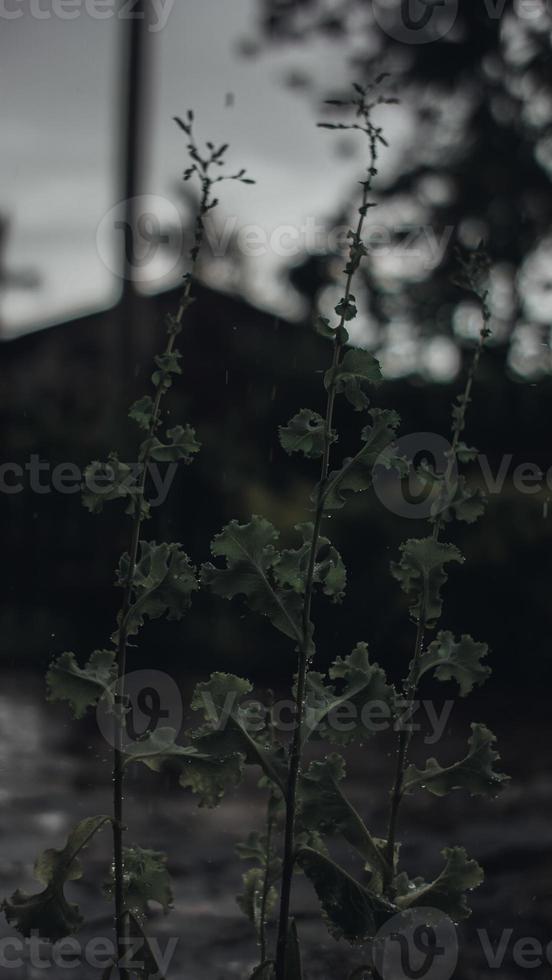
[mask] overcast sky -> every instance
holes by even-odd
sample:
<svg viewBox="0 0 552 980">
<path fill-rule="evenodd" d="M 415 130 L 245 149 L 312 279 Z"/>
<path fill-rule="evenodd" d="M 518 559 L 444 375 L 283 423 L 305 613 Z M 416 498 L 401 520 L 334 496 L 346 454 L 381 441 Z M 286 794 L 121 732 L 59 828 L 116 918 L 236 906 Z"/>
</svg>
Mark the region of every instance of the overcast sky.
<svg viewBox="0 0 552 980">
<path fill-rule="evenodd" d="M 112 273 L 105 217 L 121 198 L 116 171 L 121 25 L 115 18 L 95 19 L 84 5 L 95 0 L 59 0 L 79 14 L 69 21 L 52 15 L 52 0 L 7 0 L 3 8 L 24 15 L 0 24 L 0 81 L 3 95 L 0 111 L 3 151 L 0 157 L 0 211 L 9 217 L 11 226 L 4 266 L 13 277 L 34 272 L 41 278 L 38 287 L 22 289 L 14 282 L 3 294 L 1 307 L 5 336 L 110 305 L 119 287 Z M 231 143 L 230 164 L 245 167 L 258 182 L 255 187 L 233 184 L 224 186 L 218 220 L 237 230 L 248 223 L 260 226 L 268 236 L 280 225 L 304 226 L 305 221 L 328 218 L 349 189 L 360 162 L 336 156 L 334 137 L 316 128 L 315 100 L 282 85 L 282 77 L 301 60 L 328 89 L 345 75 L 345 58 L 336 46 L 323 41 L 295 51 L 274 52 L 252 60 L 238 54 L 238 41 L 253 31 L 256 0 L 180 0 L 172 6 L 167 0 L 165 26 L 149 35 L 153 78 L 151 128 L 144 194 L 156 196 L 159 212 L 171 222 L 178 199 L 175 187 L 185 165 L 185 140 L 171 119 L 191 106 L 196 110 L 198 135 Z M 251 297 L 266 306 L 283 309 L 284 299 L 277 287 L 277 270 L 286 259 L 269 251 L 249 260 Z M 165 288 L 171 279 L 166 261 L 159 266 L 160 281 L 149 281 L 148 288 Z"/>
</svg>

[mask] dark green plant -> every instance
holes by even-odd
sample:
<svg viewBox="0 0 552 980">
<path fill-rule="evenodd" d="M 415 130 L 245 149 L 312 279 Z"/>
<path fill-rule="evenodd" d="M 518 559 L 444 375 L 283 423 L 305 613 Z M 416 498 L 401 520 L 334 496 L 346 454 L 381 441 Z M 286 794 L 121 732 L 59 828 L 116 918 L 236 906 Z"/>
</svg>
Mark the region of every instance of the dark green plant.
<svg viewBox="0 0 552 980">
<path fill-rule="evenodd" d="M 396 101 L 381 94 L 382 76 L 370 87 L 355 86 L 352 123 L 323 123 L 324 128 L 359 131 L 368 139 L 368 159 L 355 226 L 350 231 L 343 292 L 332 317 L 320 317 L 316 329 L 331 344 L 322 411 L 302 409 L 278 432 L 282 449 L 320 462 L 320 471 L 311 496 L 312 520 L 296 526 L 296 547 L 281 547 L 277 530 L 264 517 L 254 516 L 247 525 L 232 520 L 211 543 L 213 562 L 203 565 L 200 578 L 181 546 L 142 540 L 142 525 L 149 515 L 146 468 L 151 460 L 191 462 L 199 449 L 193 428 L 178 426 L 162 434 L 162 402 L 181 366 L 175 343 L 191 299 L 192 273 L 188 273 L 178 316 L 168 318 L 166 350 L 154 360 L 153 391 L 131 407 L 130 418 L 144 431 L 138 476 L 115 455 L 89 468 L 83 502 L 95 514 L 107 500 L 125 500 L 131 523 L 130 548 L 120 561 L 117 581 L 124 595 L 111 648 L 94 653 L 84 668 L 67 652 L 54 661 L 48 674 L 49 698 L 69 701 L 76 719 L 101 702 L 113 713 L 113 814 L 84 820 L 71 834 L 63 851 L 46 851 L 38 860 L 35 872 L 45 891 L 30 896 L 18 891 L 2 905 L 9 921 L 26 936 L 33 930 L 53 940 L 77 930 L 82 922 L 78 909 L 66 902 L 63 885 L 81 874 L 77 856 L 107 822 L 113 829 L 113 872 L 104 889 L 114 901 L 119 957 L 116 965 L 122 980 L 129 980 L 129 971 L 120 964 L 129 935 L 142 935 L 149 900 L 168 910 L 172 897 L 164 854 L 125 843 L 123 801 L 126 767 L 140 763 L 157 772 L 167 764 L 178 770 L 180 783 L 195 793 L 201 806 L 216 806 L 228 790 L 238 786 L 248 765 L 258 768 L 266 801 L 265 828 L 251 832 L 237 853 L 252 866 L 244 874 L 239 906 L 252 922 L 259 946 L 258 980 L 299 980 L 302 970 L 299 937 L 291 906 L 294 873 L 303 872 L 313 885 L 331 934 L 370 949 L 381 925 L 420 906 L 459 921 L 470 914 L 465 894 L 482 882 L 482 871 L 460 846 L 445 850 L 443 872 L 433 881 L 411 880 L 399 864 L 398 820 L 404 797 L 419 790 L 439 796 L 459 788 L 475 794 L 494 794 L 507 777 L 495 771 L 494 735 L 483 725 L 473 725 L 466 757 L 447 767 L 430 758 L 422 770 L 409 763 L 411 732 L 400 727 L 400 699 L 410 705 L 427 673 L 442 681 L 455 680 L 463 697 L 487 678 L 486 645 L 441 630 L 429 645 L 426 637 L 440 622 L 447 565 L 464 561 L 457 548 L 440 537 L 451 520 L 474 521 L 483 513 L 483 500 L 456 471 L 477 452 L 462 441 L 474 379 L 490 321 L 483 284 L 485 269 L 482 249 L 463 262 L 462 283 L 480 298 L 484 323 L 464 389 L 454 405 L 451 442 L 444 473 L 422 464 L 416 477 L 431 495 L 430 534 L 406 541 L 391 571 L 406 594 L 415 632 L 413 656 L 405 681 L 397 688 L 370 658 L 366 642 L 359 642 L 348 656 L 337 656 L 325 675 L 315 670 L 315 595 L 339 604 L 348 584 L 344 562 L 325 532 L 325 522 L 346 506 L 352 496 L 372 488 L 376 467 L 406 476 L 409 468 L 395 445 L 400 419 L 394 411 L 371 407 L 370 393 L 383 379 L 375 356 L 350 345 L 347 324 L 358 315 L 352 282 L 367 251 L 363 236 L 383 133 L 372 120 L 375 107 Z M 293 722 L 290 740 L 280 738 L 272 696 L 255 702 L 250 680 L 219 672 L 197 686 L 191 705 L 204 716 L 183 747 L 172 728 L 158 728 L 129 746 L 123 741 L 127 702 L 124 685 L 129 638 L 138 634 L 145 618 L 183 618 L 200 583 L 216 596 L 241 599 L 293 643 L 298 658 L 293 684 Z M 375 732 L 363 709 L 373 704 L 381 706 L 398 735 L 387 827 L 373 834 L 344 792 L 345 760 L 337 751 L 305 766 L 307 744 L 315 741 L 341 747 L 365 743 Z M 212 193 L 227 148 L 207 144 L 207 156 L 201 156 L 192 133 L 192 114 L 177 122 L 189 138 L 191 165 L 184 177 L 198 176 L 202 193 L 192 257 L 192 271 L 201 247 L 205 214 L 217 203 Z M 336 404 L 341 397 L 363 420 L 358 449 L 351 457 L 332 462 L 337 449 Z M 336 833 L 360 856 L 359 872 L 353 877 L 332 858 L 328 846 Z M 345 706 L 353 722 L 346 731 L 334 721 Z M 274 949 L 267 927 L 277 908 L 277 931 Z M 103 493 L 94 488 L 97 477 L 109 478 Z M 140 976 L 151 977 L 156 964 L 146 962 Z M 229 178 L 250 182 L 242 170 Z"/>
<path fill-rule="evenodd" d="M 494 771 L 494 737 L 484 725 L 474 725 L 466 757 L 448 768 L 431 758 L 422 771 L 407 763 L 411 733 L 399 729 L 399 697 L 411 704 L 423 676 L 431 672 L 438 680 L 457 680 L 462 697 L 487 678 L 490 669 L 482 663 L 488 648 L 465 635 L 458 641 L 446 630 L 426 647 L 426 636 L 440 621 L 447 564 L 464 560 L 454 545 L 441 540 L 442 530 L 453 519 L 474 522 L 484 510 L 480 492 L 471 490 L 455 470 L 477 452 L 461 442 L 475 374 L 488 330 L 489 313 L 481 283 L 484 272 L 481 250 L 463 264 L 463 284 L 480 296 L 484 324 L 464 389 L 454 405 L 451 444 L 443 474 L 423 464 L 416 477 L 431 492 L 431 532 L 427 538 L 406 541 L 391 570 L 409 599 L 410 615 L 416 627 L 413 658 L 405 681 L 396 689 L 379 665 L 371 663 L 366 643 L 359 643 L 348 657 L 337 657 L 325 676 L 311 668 L 316 654 L 313 597 L 318 592 L 339 603 L 346 586 L 346 571 L 341 556 L 322 531 L 325 520 L 343 508 L 352 495 L 371 488 L 375 466 L 393 468 L 405 476 L 408 468 L 394 446 L 400 419 L 395 412 L 370 407 L 368 390 L 382 381 L 379 363 L 370 353 L 350 346 L 346 324 L 358 314 L 352 289 L 354 276 L 367 251 L 362 240 L 363 225 L 373 203 L 369 200 L 383 132 L 371 121 L 374 107 L 393 100 L 378 94 L 383 75 L 371 87 L 356 86 L 350 105 L 355 115 L 351 125 L 324 123 L 326 129 L 356 129 L 368 137 L 369 158 L 355 227 L 350 231 L 343 295 L 335 307 L 336 321 L 321 316 L 316 328 L 331 344 L 331 362 L 323 380 L 327 399 L 324 412 L 304 408 L 278 431 L 283 450 L 320 460 L 320 475 L 311 496 L 312 520 L 295 528 L 300 539 L 296 548 L 280 548 L 278 532 L 267 519 L 256 515 L 246 526 L 233 521 L 214 539 L 211 550 L 216 563 L 202 566 L 201 581 L 216 595 L 229 599 L 240 597 L 251 611 L 261 614 L 294 643 L 297 652 L 293 729 L 288 745 L 278 739 L 266 707 L 246 701 L 253 688 L 247 680 L 218 672 L 197 687 L 192 706 L 204 712 L 205 724 L 192 736 L 198 752 L 259 767 L 269 794 L 266 833 L 253 833 L 239 851 L 255 865 L 245 876 L 239 904 L 256 926 L 261 958 L 253 976 L 266 980 L 296 980 L 301 970 L 297 930 L 290 911 L 293 874 L 301 869 L 314 885 L 330 932 L 354 944 L 370 944 L 380 927 L 392 917 L 422 905 L 458 920 L 470 915 L 465 893 L 481 883 L 482 871 L 460 846 L 444 851 L 445 868 L 435 881 L 410 880 L 399 865 L 398 820 L 403 797 L 418 790 L 440 795 L 460 787 L 474 794 L 494 794 L 506 777 Z M 303 767 L 305 747 L 311 739 L 344 746 L 364 742 L 374 733 L 359 709 L 348 733 L 336 729 L 331 720 L 344 705 L 357 709 L 375 702 L 385 707 L 391 724 L 400 730 L 386 832 L 375 837 L 344 794 L 345 760 L 337 753 Z M 334 423 L 336 400 L 342 396 L 357 413 L 369 412 L 357 453 L 332 465 L 338 436 Z M 332 860 L 323 839 L 338 833 L 356 850 L 362 862 L 357 880 Z M 274 908 L 278 883 L 280 898 L 275 951 L 268 954 L 265 918 Z M 279 862 L 274 832 L 284 836 Z"/>
<path fill-rule="evenodd" d="M 138 636 L 145 618 L 182 620 L 199 585 L 196 570 L 180 544 L 144 540 L 141 532 L 150 513 L 148 476 L 151 462 L 191 464 L 200 449 L 193 427 L 177 425 L 165 431 L 164 397 L 181 371 L 182 355 L 177 346 L 186 312 L 192 303 L 193 275 L 203 241 L 205 216 L 219 203 L 213 192 L 218 183 L 229 180 L 252 183 L 243 169 L 235 173 L 224 172 L 227 145 L 206 144 L 205 150 L 200 150 L 193 131 L 194 117 L 190 110 L 185 119 L 174 119 L 188 139 L 189 166 L 184 173 L 184 181 L 194 178 L 199 182 L 200 194 L 194 238 L 190 252 L 190 269 L 184 277 L 184 287 L 177 313 L 166 318 L 166 341 L 163 351 L 155 357 L 151 391 L 129 408 L 129 417 L 143 433 L 138 449 L 138 469 L 120 460 L 113 452 L 107 462 L 94 462 L 86 469 L 82 502 L 92 514 L 100 513 L 107 502 L 123 499 L 130 522 L 129 551 L 120 559 L 116 583 L 123 595 L 115 632 L 107 649 L 94 652 L 82 668 L 73 653 L 64 653 L 53 661 L 47 674 L 48 700 L 67 701 L 76 720 L 100 704 L 113 715 L 113 814 L 85 819 L 71 832 L 63 851 L 47 851 L 36 860 L 35 876 L 45 887 L 41 893 L 28 895 L 19 890 L 2 904 L 7 920 L 26 937 L 34 931 L 52 942 L 74 932 L 83 924 L 79 909 L 65 900 L 63 884 L 82 875 L 77 857 L 97 832 L 109 823 L 113 833 L 113 871 L 105 886 L 106 895 L 114 901 L 118 955 L 117 966 L 121 980 L 128 980 L 130 973 L 124 965 L 128 935 L 142 934 L 149 900 L 157 902 L 167 912 L 173 902 L 165 855 L 125 843 L 124 784 L 127 767 L 138 762 L 158 771 L 168 757 L 178 758 L 183 768 L 182 783 L 200 784 L 203 767 L 213 767 L 212 759 L 203 760 L 194 749 L 175 746 L 176 731 L 161 728 L 128 747 L 125 742 L 125 717 L 129 708 L 124 686 L 130 637 Z M 157 966 L 146 962 L 140 976 L 158 975 Z"/>
</svg>

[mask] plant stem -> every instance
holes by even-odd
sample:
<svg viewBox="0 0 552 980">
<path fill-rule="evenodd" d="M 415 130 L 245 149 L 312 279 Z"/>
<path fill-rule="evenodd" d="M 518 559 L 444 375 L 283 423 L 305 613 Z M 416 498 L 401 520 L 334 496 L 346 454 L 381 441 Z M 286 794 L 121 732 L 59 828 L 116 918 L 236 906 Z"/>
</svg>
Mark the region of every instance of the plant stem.
<svg viewBox="0 0 552 980">
<path fill-rule="evenodd" d="M 403 795 L 403 782 L 412 732 L 410 728 L 403 728 L 399 734 L 394 782 L 391 794 L 390 811 L 385 854 L 387 868 L 383 884 L 385 894 L 389 894 L 393 881 L 395 866 L 395 854 L 396 836 L 399 810 Z M 410 717 L 411 708 L 416 694 L 416 680 L 419 662 L 423 649 L 425 633 L 424 618 L 424 605 L 422 604 L 419 621 L 417 627 L 414 654 L 408 678 L 405 687 L 405 695 L 408 705 L 408 712 L 406 717 Z"/>
<path fill-rule="evenodd" d="M 133 585 L 144 515 L 145 494 L 151 450 L 146 448 L 141 461 L 142 465 L 131 532 L 128 572 L 124 586 L 123 599 L 118 618 L 119 627 L 116 658 L 117 666 L 117 688 L 120 710 L 114 717 L 113 792 L 113 854 L 115 917 L 118 957 L 118 963 L 122 961 L 127 949 L 127 914 L 124 897 L 124 777 L 124 737 L 125 679 L 128 638 L 128 615 L 131 608 Z M 189 306 L 193 277 L 204 234 L 204 218 L 211 205 L 212 184 L 226 178 L 220 176 L 213 179 L 209 176 L 209 169 L 214 158 L 205 161 L 200 157 L 192 136 L 191 123 L 187 132 L 191 141 L 190 145 L 199 168 L 201 184 L 201 197 L 195 227 L 194 242 L 190 253 L 191 265 L 176 317 L 170 324 L 164 355 L 170 355 L 174 349 L 176 337 L 180 330 L 185 312 Z M 148 447 L 159 426 L 161 402 L 169 387 L 162 381 L 157 388 L 153 403 L 151 420 L 146 443 Z M 129 980 L 129 972 L 119 965 L 120 980 Z"/>
<path fill-rule="evenodd" d="M 141 530 L 144 518 L 145 492 L 150 454 L 147 449 L 144 454 L 132 527 L 129 554 L 130 558 L 128 573 L 124 586 L 123 601 L 118 618 L 119 628 L 117 647 L 117 691 L 120 710 L 114 716 L 113 795 L 113 845 L 115 920 L 119 964 L 123 960 L 127 947 L 126 913 L 124 899 L 124 863 L 123 858 L 124 836 L 124 726 L 121 716 L 125 706 L 125 680 L 128 637 L 127 619 L 131 604 L 133 583 L 138 554 Z M 152 418 L 148 435 L 152 437 L 159 426 L 161 402 L 166 389 L 161 383 L 157 390 L 153 405 Z M 183 296 L 175 323 L 180 326 L 189 299 L 192 281 L 190 276 L 187 281 Z M 168 338 L 165 353 L 170 354 L 174 348 L 175 336 L 174 331 Z M 119 966 L 120 980 L 129 980 L 129 972 L 124 968 Z"/>
<path fill-rule="evenodd" d="M 274 824 L 274 819 L 272 811 L 272 798 L 271 796 L 268 806 L 266 855 L 264 874 L 263 889 L 261 901 L 259 937 L 260 953 L 260 961 L 262 965 L 266 960 L 267 954 L 266 931 L 266 913 L 269 894 L 271 885 L 270 880 L 270 869 L 272 857 L 271 849 Z"/>
<path fill-rule="evenodd" d="M 461 401 L 458 415 L 454 418 L 451 432 L 452 440 L 444 475 L 442 492 L 440 498 L 438 512 L 433 522 L 432 539 L 437 542 L 444 523 L 443 514 L 451 499 L 451 480 L 457 459 L 457 452 L 462 432 L 465 426 L 466 411 L 470 400 L 473 385 L 486 339 L 489 335 L 488 324 L 491 316 L 486 300 L 486 293 L 480 296 L 484 323 L 479 336 L 479 340 L 471 361 Z M 384 893 L 391 897 L 395 867 L 395 853 L 397 829 L 399 811 L 403 796 L 403 784 L 408 758 L 408 752 L 412 736 L 412 729 L 408 728 L 400 731 L 397 748 L 395 775 L 390 801 L 390 809 L 385 853 L 388 869 L 384 882 Z M 408 712 L 406 716 L 410 718 L 417 690 L 419 664 L 423 651 L 426 631 L 425 622 L 426 599 L 424 595 L 421 603 L 419 619 L 417 625 L 414 653 L 404 691 Z"/>
<path fill-rule="evenodd" d="M 324 430 L 324 449 L 321 466 L 321 477 L 318 485 L 314 524 L 310 548 L 302 615 L 302 642 L 299 649 L 292 741 L 289 758 L 284 839 L 284 849 L 276 960 L 276 980 L 285 980 L 285 966 L 292 880 L 295 861 L 295 825 L 297 788 L 301 765 L 304 712 L 308 671 L 315 650 L 311 636 L 311 612 L 315 567 L 321 528 L 325 507 L 324 485 L 328 478 L 332 440 L 332 431 L 336 392 L 335 370 L 339 365 L 343 345 L 341 339 L 346 317 L 342 313 L 334 341 L 331 381 L 328 389 Z M 360 241 L 366 215 L 366 207 L 372 183 L 374 156 L 374 147 L 372 143 L 372 158 L 368 180 L 363 183 L 362 203 L 354 241 Z M 347 275 L 345 290 L 345 302 L 350 297 L 355 268 L 351 267 Z"/>
</svg>

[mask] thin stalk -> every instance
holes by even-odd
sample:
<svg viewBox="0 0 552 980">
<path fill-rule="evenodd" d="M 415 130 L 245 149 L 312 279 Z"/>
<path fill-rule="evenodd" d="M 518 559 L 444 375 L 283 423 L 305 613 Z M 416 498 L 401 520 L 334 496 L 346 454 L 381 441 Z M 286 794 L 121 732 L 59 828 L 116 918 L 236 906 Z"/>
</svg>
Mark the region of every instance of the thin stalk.
<svg viewBox="0 0 552 980">
<path fill-rule="evenodd" d="M 318 484 L 313 531 L 310 548 L 302 614 L 302 642 L 299 648 L 292 742 L 290 750 L 287 782 L 283 864 L 276 958 L 276 980 L 285 980 L 285 967 L 292 881 L 295 861 L 295 824 L 298 781 L 301 769 L 304 713 L 308 672 L 315 650 L 311 636 L 311 613 L 316 559 L 325 507 L 324 485 L 327 480 L 329 471 L 336 392 L 335 369 L 339 366 L 343 347 L 342 337 L 346 318 L 342 313 L 334 341 L 331 378 L 327 395 L 324 430 L 324 448 L 321 465 L 321 476 Z M 371 161 L 367 180 L 363 182 L 362 204 L 353 242 L 360 242 L 366 216 L 367 204 L 375 171 L 376 145 L 369 125 Z M 356 268 L 351 262 L 346 278 L 344 299 L 345 305 L 350 296 Z"/>
<path fill-rule="evenodd" d="M 271 867 L 273 859 L 273 841 L 279 797 L 278 792 L 272 789 L 268 798 L 266 821 L 266 848 L 264 872 L 263 889 L 261 901 L 259 939 L 260 953 L 260 966 L 267 961 L 267 945 L 266 932 L 268 903 L 273 877 L 273 871 Z M 272 747 L 276 747 L 277 743 L 276 732 L 274 720 L 274 696 L 271 690 L 267 692 L 268 704 L 266 714 L 266 721 Z"/>
<path fill-rule="evenodd" d="M 128 618 L 132 601 L 133 586 L 146 500 L 146 490 L 152 440 L 161 422 L 161 403 L 170 386 L 160 381 L 153 402 L 151 420 L 141 462 L 142 467 L 137 488 L 136 505 L 131 528 L 128 571 L 123 588 L 123 598 L 118 620 L 119 625 L 116 654 L 118 699 L 121 709 L 114 718 L 113 787 L 113 854 L 115 921 L 119 964 L 127 950 L 127 934 L 128 912 L 125 908 L 124 891 L 124 758 L 124 732 L 125 680 L 128 639 Z M 194 240 L 190 251 L 191 265 L 176 317 L 170 320 L 164 354 L 169 355 L 174 351 L 176 336 L 180 331 L 184 315 L 190 304 L 193 278 L 204 236 L 204 216 L 219 202 L 212 198 L 213 185 L 223 180 L 231 179 L 254 183 L 244 178 L 245 170 L 233 175 L 211 176 L 211 167 L 222 165 L 227 146 L 216 148 L 211 144 L 207 146 L 210 151 L 205 158 L 200 154 L 192 132 L 193 113 L 188 113 L 187 122 L 177 119 L 177 123 L 189 138 L 188 150 L 192 163 L 184 175 L 185 181 L 195 173 L 200 178 L 201 196 L 195 226 Z M 129 980 L 129 972 L 119 965 L 120 980 Z"/>
<path fill-rule="evenodd" d="M 483 317 L 483 326 L 480 332 L 479 340 L 470 364 L 463 393 L 459 405 L 458 415 L 454 418 L 451 430 L 451 445 L 443 478 L 443 486 L 439 502 L 438 512 L 433 521 L 432 539 L 437 542 L 445 520 L 442 515 L 451 499 L 451 480 L 456 462 L 459 443 L 465 424 L 467 408 L 471 397 L 471 393 L 485 343 L 490 333 L 488 326 L 491 314 L 487 304 L 487 294 L 483 293 L 480 297 Z M 408 753 L 412 737 L 412 730 L 408 728 L 401 731 L 398 739 L 394 780 L 390 798 L 390 806 L 385 855 L 388 867 L 387 875 L 384 881 L 384 892 L 390 896 L 395 869 L 395 851 L 399 811 L 403 796 L 403 785 L 408 759 Z M 404 688 L 404 694 L 408 707 L 406 717 L 410 717 L 417 692 L 419 666 L 425 643 L 425 616 L 426 600 L 424 595 L 421 605 L 414 646 L 414 653 Z"/>
<path fill-rule="evenodd" d="M 124 727 L 120 711 L 114 715 L 115 734 L 113 760 L 113 840 L 115 919 L 118 954 L 118 962 L 122 961 L 127 950 L 126 913 L 124 899 L 124 863 L 123 858 L 124 836 Z M 124 586 L 123 599 L 118 618 L 119 626 L 117 648 L 117 687 L 119 704 L 124 713 L 126 663 L 128 639 L 128 616 L 131 605 L 134 576 L 137 561 L 141 530 L 144 519 L 144 506 L 150 451 L 146 449 L 142 461 L 142 466 L 131 532 L 129 569 Z M 154 399 L 151 422 L 148 437 L 153 437 L 160 423 L 160 410 L 162 399 L 167 389 L 162 383 L 158 388 Z M 192 282 L 191 273 L 187 280 L 176 318 L 176 325 L 180 327 L 190 296 Z M 168 338 L 164 354 L 170 354 L 174 348 L 176 333 L 172 332 Z M 121 980 L 129 980 L 129 972 L 121 966 L 119 970 Z"/>
<path fill-rule="evenodd" d="M 115 734 L 113 760 L 113 836 L 115 919 L 119 963 L 127 950 L 127 940 L 124 895 L 124 863 L 123 859 L 124 831 L 124 725 L 121 720 L 121 713 L 117 712 L 114 717 Z M 125 702 L 125 683 L 128 631 L 127 621 L 132 599 L 132 591 L 144 513 L 145 493 L 150 453 L 148 449 L 144 454 L 131 532 L 129 569 L 125 583 L 122 603 L 118 618 L 120 624 L 117 646 L 117 685 L 119 704 L 123 711 Z M 159 426 L 161 401 L 166 391 L 165 386 L 159 385 L 153 404 L 152 419 L 148 435 L 152 437 Z M 188 278 L 176 319 L 177 326 L 181 324 L 190 294 L 192 279 Z M 169 355 L 174 349 L 175 334 L 171 332 L 165 350 Z M 129 972 L 120 966 L 120 980 L 128 980 Z"/>
<path fill-rule="evenodd" d="M 395 866 L 395 852 L 397 828 L 400 805 L 403 797 L 403 784 L 412 732 L 408 727 L 400 730 L 397 749 L 395 776 L 391 795 L 389 819 L 385 855 L 387 867 L 387 871 L 384 877 L 384 892 L 388 894 L 393 882 Z M 408 679 L 405 686 L 405 695 L 408 705 L 408 712 L 410 712 L 415 698 L 417 669 L 423 649 L 425 633 L 424 620 L 424 608 L 422 603 L 419 620 L 417 627 L 414 654 Z M 410 717 L 410 713 L 406 713 L 406 717 Z"/>
<path fill-rule="evenodd" d="M 271 886 L 270 875 L 270 871 L 272 856 L 272 845 L 274 825 L 274 817 L 272 811 L 272 798 L 268 805 L 266 855 L 264 872 L 263 889 L 261 901 L 259 939 L 260 953 L 260 960 L 261 964 L 265 962 L 267 957 L 266 926 L 267 908 L 269 895 Z"/>
</svg>

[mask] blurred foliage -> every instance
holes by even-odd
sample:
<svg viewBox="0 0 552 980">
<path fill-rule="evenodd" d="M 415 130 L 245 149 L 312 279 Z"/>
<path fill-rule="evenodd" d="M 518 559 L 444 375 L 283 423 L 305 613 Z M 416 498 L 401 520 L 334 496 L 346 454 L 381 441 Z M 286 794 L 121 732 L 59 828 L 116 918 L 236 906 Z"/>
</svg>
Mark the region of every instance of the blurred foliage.
<svg viewBox="0 0 552 980">
<path fill-rule="evenodd" d="M 551 62 L 552 12 L 549 4 L 498 0 L 470 3 L 448 0 L 435 4 L 425 0 L 334 0 L 258 0 L 256 33 L 242 48 L 248 55 L 261 55 L 266 47 L 287 47 L 286 63 L 296 61 L 301 74 L 292 70 L 286 81 L 312 100 L 343 98 L 349 84 L 332 84 L 330 72 L 316 74 L 315 42 L 333 42 L 351 80 L 366 81 L 387 70 L 404 109 L 399 131 L 393 130 L 391 115 L 385 125 L 393 148 L 377 188 L 382 206 L 373 214 L 378 227 L 394 227 L 393 244 L 401 248 L 402 259 L 376 252 L 367 272 L 364 301 L 371 344 L 389 349 L 388 360 L 400 374 L 420 371 L 420 359 L 413 355 L 397 368 L 393 341 L 450 334 L 452 325 L 458 342 L 477 334 L 477 316 L 451 283 L 455 243 L 474 248 L 482 238 L 493 260 L 490 301 L 495 342 L 511 345 L 508 364 L 522 377 L 538 376 L 550 370 L 549 335 L 551 314 L 549 268 L 552 257 L 550 176 L 552 172 L 552 87 Z M 332 263 L 317 256 L 292 272 L 292 282 L 301 293 L 312 296 L 333 278 Z M 423 229 L 408 247 L 406 225 Z M 446 247 L 442 260 L 434 244 L 442 239 Z M 327 111 L 339 122 L 339 106 Z M 408 28 L 408 15 L 419 27 Z M 310 44 L 312 57 L 303 58 Z"/>
</svg>

